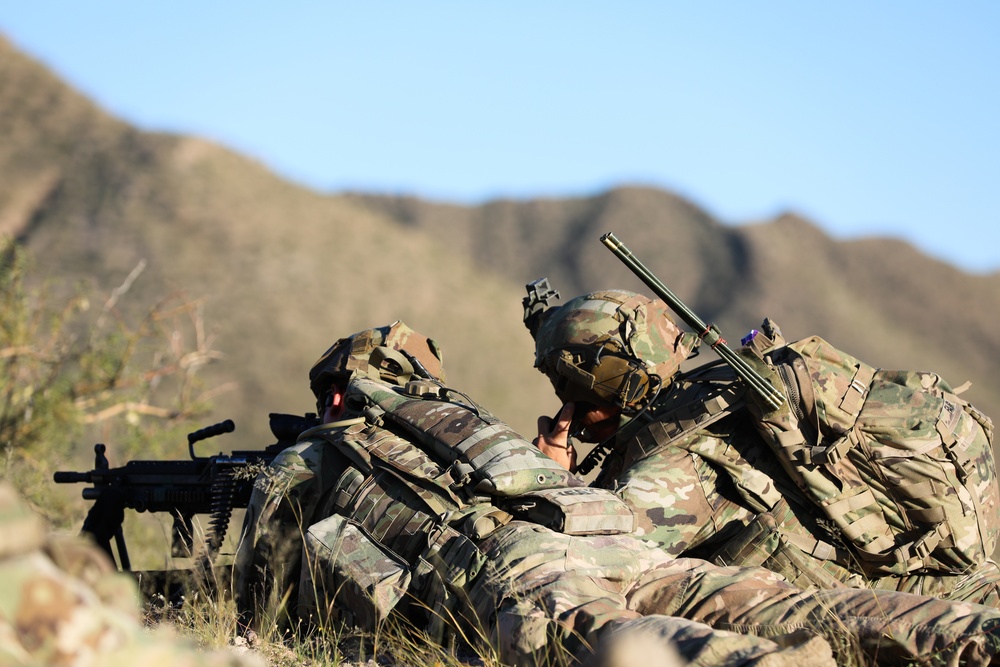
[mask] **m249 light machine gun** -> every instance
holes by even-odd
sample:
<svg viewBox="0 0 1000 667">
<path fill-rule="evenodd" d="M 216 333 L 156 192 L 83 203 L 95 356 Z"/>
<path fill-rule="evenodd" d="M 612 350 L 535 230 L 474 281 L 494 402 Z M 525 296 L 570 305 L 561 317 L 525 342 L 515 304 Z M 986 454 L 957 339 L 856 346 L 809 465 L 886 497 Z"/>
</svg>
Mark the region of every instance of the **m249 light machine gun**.
<svg viewBox="0 0 1000 667">
<path fill-rule="evenodd" d="M 104 551 L 115 561 L 110 542 L 114 539 L 121 570 L 129 571 L 131 567 L 122 530 L 125 508 L 140 512 L 168 512 L 173 518 L 171 554 L 176 557 L 193 556 L 193 517 L 197 514 L 210 514 L 206 546 L 208 558 L 213 558 L 223 543 L 233 509 L 245 508 L 248 504 L 257 472 L 270 463 L 279 452 L 293 444 L 300 433 L 319 424 L 314 414 L 302 416 L 271 413 L 269 425 L 278 442 L 259 450 L 245 450 L 205 457 L 195 455 L 194 444 L 200 441 L 236 430 L 233 421 L 227 420 L 188 434 L 189 460 L 133 460 L 120 467 L 110 468 L 104 444 L 95 444 L 95 468 L 87 472 L 55 472 L 55 483 L 83 483 L 93 485 L 83 490 L 83 498 L 94 502 L 83 524 L 82 532 L 90 534 Z"/>
</svg>

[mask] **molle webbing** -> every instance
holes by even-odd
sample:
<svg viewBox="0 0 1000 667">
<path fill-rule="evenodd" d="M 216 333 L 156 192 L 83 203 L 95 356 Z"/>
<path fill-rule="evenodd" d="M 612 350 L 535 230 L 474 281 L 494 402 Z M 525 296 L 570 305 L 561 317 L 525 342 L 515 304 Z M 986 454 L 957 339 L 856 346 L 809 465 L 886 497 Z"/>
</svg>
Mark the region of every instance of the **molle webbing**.
<svg viewBox="0 0 1000 667">
<path fill-rule="evenodd" d="M 743 397 L 747 390 L 742 385 L 732 384 L 717 392 L 708 400 L 699 400 L 668 410 L 669 420 L 665 417 L 653 421 L 636 433 L 623 463 L 624 469 L 639 461 L 645 459 L 689 434 L 717 422 L 743 405 Z"/>
<path fill-rule="evenodd" d="M 467 507 L 452 487 L 456 484 L 449 469 L 444 468 L 414 444 L 380 427 L 368 425 L 342 432 L 340 440 L 330 440 L 341 452 L 348 453 L 348 460 L 365 459 L 371 463 L 365 472 L 350 466 L 346 469 L 334 485 L 335 506 L 337 511 L 358 524 L 372 539 L 390 549 L 412 565 L 427 547 L 427 534 L 447 522 L 456 525 L 473 537 L 481 538 L 511 520 L 510 514 L 483 502 Z"/>
<path fill-rule="evenodd" d="M 761 414 L 756 426 L 786 469 L 851 545 L 866 575 L 904 574 L 924 570 L 960 573 L 989 556 L 995 547 L 1000 529 L 1000 498 L 989 430 L 972 407 L 957 397 L 937 374 L 923 372 L 878 370 L 842 352 L 815 336 L 777 349 L 766 355 L 790 400 L 788 406 Z"/>
<path fill-rule="evenodd" d="M 584 483 L 505 425 L 474 405 L 443 400 L 437 397 L 408 396 L 405 391 L 363 378 L 354 378 L 348 389 L 348 394 L 361 395 L 381 411 L 381 417 L 401 427 L 418 439 L 436 459 L 447 465 L 458 464 L 468 470 L 476 493 L 507 497 L 520 495 L 537 489 L 584 486 Z"/>
<path fill-rule="evenodd" d="M 426 538 L 428 531 L 439 523 L 434 516 L 417 508 L 420 504 L 405 496 L 413 490 L 400 486 L 393 476 L 381 473 L 367 481 L 356 505 L 350 513 L 350 518 L 355 522 L 376 542 L 390 549 L 409 563 L 413 563 L 426 546 Z"/>
</svg>

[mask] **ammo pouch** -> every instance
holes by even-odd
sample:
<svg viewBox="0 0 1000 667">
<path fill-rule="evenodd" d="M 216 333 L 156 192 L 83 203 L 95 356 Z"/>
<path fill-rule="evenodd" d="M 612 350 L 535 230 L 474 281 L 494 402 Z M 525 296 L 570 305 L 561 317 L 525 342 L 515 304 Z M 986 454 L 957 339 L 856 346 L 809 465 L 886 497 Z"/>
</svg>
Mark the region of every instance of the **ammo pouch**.
<svg viewBox="0 0 1000 667">
<path fill-rule="evenodd" d="M 351 521 L 335 514 L 309 527 L 304 540 L 304 561 L 301 569 L 299 587 L 299 616 L 304 619 L 312 616 L 321 623 L 337 620 L 368 630 L 374 630 L 401 600 L 409 587 L 411 578 L 410 568 L 402 559 L 371 539 Z"/>
<path fill-rule="evenodd" d="M 522 496 L 499 503 L 505 510 L 517 518 L 542 525 L 559 532 L 570 535 L 601 535 L 631 533 L 635 528 L 635 516 L 627 504 L 615 494 L 605 489 L 588 487 L 537 490 Z"/>
</svg>

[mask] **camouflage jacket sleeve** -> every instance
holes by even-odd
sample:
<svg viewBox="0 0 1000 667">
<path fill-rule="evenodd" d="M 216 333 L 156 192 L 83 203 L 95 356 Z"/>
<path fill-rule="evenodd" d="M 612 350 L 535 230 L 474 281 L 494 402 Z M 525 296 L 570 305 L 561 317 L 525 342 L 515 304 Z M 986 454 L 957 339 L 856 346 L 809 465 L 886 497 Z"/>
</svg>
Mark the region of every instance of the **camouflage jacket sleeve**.
<svg viewBox="0 0 1000 667">
<path fill-rule="evenodd" d="M 266 470 L 258 476 L 245 516 L 243 532 L 235 563 L 238 604 L 245 613 L 259 610 L 287 595 L 298 580 L 304 532 L 317 518 L 317 509 L 323 489 L 321 474 L 324 440 L 302 442 L 281 452 Z"/>
<path fill-rule="evenodd" d="M 692 451 L 683 442 L 662 448 L 653 455 L 638 461 L 629 467 L 618 477 L 616 492 L 636 513 L 637 523 L 636 534 L 676 556 L 705 542 L 730 522 L 748 519 L 754 512 L 720 493 L 720 473 L 707 458 Z M 724 451 L 725 444 L 720 439 L 700 437 L 698 443 L 707 448 L 717 447 Z"/>
<path fill-rule="evenodd" d="M 637 514 L 639 535 L 677 556 L 704 544 L 728 528 L 732 529 L 746 522 L 756 514 L 771 509 L 782 498 L 774 480 L 781 475 L 764 444 L 749 425 L 737 414 L 681 437 L 671 437 L 669 426 L 655 420 L 632 433 L 618 449 L 622 458 L 616 463 L 623 468 L 607 486 L 612 486 Z"/>
</svg>

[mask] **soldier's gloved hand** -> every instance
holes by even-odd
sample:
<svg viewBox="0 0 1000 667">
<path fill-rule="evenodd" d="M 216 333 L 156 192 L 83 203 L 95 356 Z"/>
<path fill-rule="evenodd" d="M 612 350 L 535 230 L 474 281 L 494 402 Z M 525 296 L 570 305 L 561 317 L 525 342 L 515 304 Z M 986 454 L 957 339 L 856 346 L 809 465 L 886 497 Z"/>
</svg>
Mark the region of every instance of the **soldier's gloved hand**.
<svg viewBox="0 0 1000 667">
<path fill-rule="evenodd" d="M 571 402 L 563 405 L 555 417 L 541 416 L 537 420 L 538 436 L 532 441 L 542 452 L 573 473 L 577 469 L 577 453 L 569 438 L 571 426 L 575 405 Z"/>
</svg>

